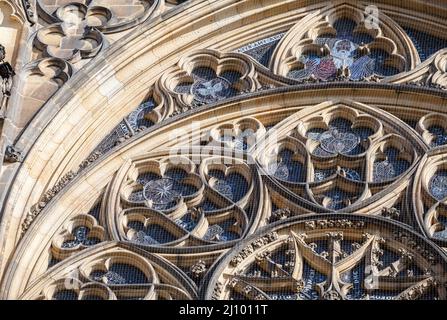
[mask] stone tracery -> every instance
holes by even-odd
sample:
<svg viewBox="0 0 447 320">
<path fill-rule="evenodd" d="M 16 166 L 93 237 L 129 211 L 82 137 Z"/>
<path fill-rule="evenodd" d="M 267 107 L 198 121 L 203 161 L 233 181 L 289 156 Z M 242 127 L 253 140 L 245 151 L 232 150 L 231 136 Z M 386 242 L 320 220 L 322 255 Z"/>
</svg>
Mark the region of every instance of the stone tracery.
<svg viewBox="0 0 447 320">
<path fill-rule="evenodd" d="M 414 213 L 422 234 L 445 248 L 446 167 L 443 162 L 446 140 L 445 113 L 438 102 L 428 107 L 401 100 L 372 81 L 379 81 L 398 91 L 418 86 L 429 96 L 441 96 L 445 85 L 445 52 L 424 58 L 392 18 L 386 16 L 378 29 L 369 30 L 359 17 L 359 11 L 343 4 L 332 11 L 324 10 L 301 35 L 296 29 L 310 24 L 303 20 L 288 30 L 273 30 L 274 34 L 251 45 L 188 51 L 145 85 L 144 97 L 101 142 L 88 144 L 89 155 L 62 181 L 49 186 L 23 222 L 23 246 L 41 230 L 61 202 L 69 208 L 48 230 L 48 237 L 37 250 L 41 255 L 30 260 L 37 267 L 9 294 L 31 299 L 195 299 L 199 298 L 264 299 L 445 299 L 443 271 L 446 257 L 438 248 L 391 219 L 410 224 Z M 35 43 L 40 51 L 26 69 L 30 75 L 47 78 L 55 92 L 83 67 L 83 60 L 103 56 L 103 49 L 112 44 L 114 31 L 126 32 L 158 11 L 160 1 L 137 1 L 132 14 L 125 16 L 104 1 L 76 2 L 56 8 L 50 0 L 39 0 L 49 25 L 37 31 Z M 207 123 L 195 137 L 184 136 L 176 143 L 155 136 L 169 134 L 164 129 L 183 119 L 199 119 Z M 75 208 L 61 200 L 81 184 L 92 198 L 79 200 L 82 204 Z M 309 98 L 305 90 L 326 90 L 322 83 L 328 84 L 326 97 Z M 393 97 L 393 103 L 386 103 L 373 96 L 386 93 Z M 351 92 L 351 96 L 330 91 L 333 84 Z M 110 166 L 108 174 L 91 176 L 102 165 Z M 166 150 L 174 145 L 183 153 L 174 156 Z M 68 266 L 74 266 L 76 278 L 62 270 Z M 242 242 L 248 245 L 239 252 L 231 248 Z M 410 190 L 419 196 L 408 206 Z M 405 107 L 416 111 L 405 115 Z M 330 215 L 309 218 L 323 212 Z M 56 40 L 47 35 L 59 34 Z M 296 93 L 291 100 L 288 91 Z M 74 286 L 67 291 L 67 282 Z"/>
<path fill-rule="evenodd" d="M 282 128 L 281 124 L 273 128 L 280 132 L 289 131 L 284 137 L 278 137 L 278 144 L 267 145 L 267 154 L 271 153 L 275 161 L 273 166 L 268 163 L 272 158 L 260 157 L 260 161 L 269 172 L 271 176 L 301 198 L 310 200 L 316 204 L 330 210 L 347 209 L 358 200 L 367 203 L 367 198 L 379 192 L 379 188 L 383 188 L 412 167 L 425 146 L 421 145 L 419 151 L 413 147 L 419 143 L 407 144 L 397 132 L 390 131 L 390 124 L 381 121 L 377 116 L 373 117 L 360 105 L 354 108 L 337 104 L 306 109 L 291 117 L 292 121 L 283 120 L 286 125 Z M 259 154 L 266 153 L 260 150 Z"/>
<path fill-rule="evenodd" d="M 207 298 L 222 299 L 246 299 L 307 300 L 321 299 L 330 300 L 353 299 L 432 299 L 436 296 L 443 300 L 445 289 L 438 286 L 431 269 L 437 263 L 433 260 L 419 260 L 414 256 L 421 254 L 413 251 L 400 242 L 393 243 L 394 235 L 373 234 L 366 231 L 373 222 L 352 221 L 340 215 L 330 220 L 322 216 L 318 218 L 310 218 L 282 224 L 276 228 L 274 241 L 264 246 L 254 247 L 248 255 L 241 256 L 236 249 L 218 266 L 216 273 L 222 272 L 213 282 L 207 293 Z M 320 224 L 319 232 L 315 233 L 316 224 Z M 407 232 L 407 237 L 414 237 Z"/>
</svg>

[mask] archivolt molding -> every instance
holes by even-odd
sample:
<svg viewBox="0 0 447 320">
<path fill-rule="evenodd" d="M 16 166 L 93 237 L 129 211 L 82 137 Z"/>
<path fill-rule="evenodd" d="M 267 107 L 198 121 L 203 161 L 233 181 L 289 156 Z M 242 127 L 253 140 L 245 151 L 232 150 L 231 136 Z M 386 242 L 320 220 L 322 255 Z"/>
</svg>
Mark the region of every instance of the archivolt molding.
<svg viewBox="0 0 447 320">
<path fill-rule="evenodd" d="M 234 53 L 223 53 L 213 50 L 198 50 L 181 59 L 179 63 L 165 72 L 149 90 L 144 101 L 121 121 L 95 149 L 94 153 L 102 154 L 135 135 L 171 117 L 184 113 L 201 106 L 213 103 L 252 92 L 265 90 L 286 85 L 288 80 L 269 74 L 260 65 L 242 54 Z"/>
<path fill-rule="evenodd" d="M 215 268 L 213 274 L 209 275 L 210 285 L 204 293 L 204 299 L 273 299 L 302 300 L 323 299 L 327 300 L 368 299 L 408 300 L 425 298 L 432 299 L 446 299 L 445 284 L 446 256 L 441 250 L 412 231 L 401 225 L 377 218 L 360 219 L 349 215 L 333 214 L 328 215 L 309 216 L 299 219 L 288 220 L 248 239 L 230 251 Z"/>
</svg>

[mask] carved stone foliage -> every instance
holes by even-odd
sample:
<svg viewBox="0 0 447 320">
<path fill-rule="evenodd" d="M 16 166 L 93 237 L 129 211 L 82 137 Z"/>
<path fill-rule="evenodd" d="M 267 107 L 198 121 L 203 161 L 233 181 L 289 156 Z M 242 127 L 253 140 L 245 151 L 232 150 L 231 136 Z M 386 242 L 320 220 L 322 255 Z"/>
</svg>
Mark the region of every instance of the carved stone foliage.
<svg viewBox="0 0 447 320">
<path fill-rule="evenodd" d="M 387 118 L 382 110 L 380 115 L 370 108 L 360 104 L 324 103 L 319 106 L 301 111 L 280 123 L 270 130 L 274 133 L 279 133 L 273 141 L 266 144 L 265 148 L 256 151 L 259 160 L 268 177 L 275 182 L 271 187 L 279 195 L 282 189 L 288 189 L 286 198 L 295 197 L 301 208 L 307 211 L 311 208 L 315 210 L 358 210 L 370 204 L 369 198 L 382 199 L 375 203 L 375 207 L 386 204 L 393 197 L 397 200 L 399 193 L 390 194 L 386 189 L 392 189 L 398 180 L 405 186 L 410 182 L 410 173 L 415 167 L 425 148 L 405 127 L 404 123 L 398 124 L 399 120 Z"/>
<path fill-rule="evenodd" d="M 425 61 L 412 71 L 402 73 L 389 78 L 384 82 L 403 83 L 422 87 L 426 87 L 445 90 L 447 87 L 446 71 L 447 73 L 447 50 L 442 49 Z"/>
<path fill-rule="evenodd" d="M 4 162 L 11 163 L 18 162 L 22 162 L 24 157 L 20 150 L 17 150 L 14 146 L 8 145 L 6 148 L 4 158 Z"/>
<path fill-rule="evenodd" d="M 192 281 L 188 279 L 184 273 L 166 260 L 143 251 L 126 245 L 110 243 L 102 247 L 92 248 L 83 252 L 82 256 L 67 260 L 37 281 L 35 285 L 23 294 L 23 299 L 74 300 L 90 300 L 94 299 L 105 300 L 148 300 L 195 299 L 197 295 Z"/>
<path fill-rule="evenodd" d="M 21 0 L 22 7 L 27 19 L 29 23 L 34 24 L 35 24 L 37 20 L 37 16 L 36 9 L 37 11 L 36 4 L 36 0 Z"/>
<path fill-rule="evenodd" d="M 445 287 L 441 284 L 446 264 L 441 252 L 432 244 L 421 241 L 421 237 L 395 224 L 370 218 L 361 221 L 357 218 L 353 219 L 346 215 L 319 216 L 285 222 L 269 231 L 246 240 L 243 245 L 234 249 L 218 264 L 206 293 L 206 299 L 293 300 L 357 300 L 361 299 L 376 300 L 393 300 L 446 299 Z M 409 245 L 410 241 L 418 242 L 418 247 Z"/>
<path fill-rule="evenodd" d="M 99 155 L 103 154 L 135 135 L 143 131 L 162 120 L 164 111 L 163 104 L 156 102 L 161 100 L 154 92 L 146 101 L 142 103 L 122 120 L 103 140 L 95 149 L 95 150 L 91 155 L 96 153 Z"/>
<path fill-rule="evenodd" d="M 34 220 L 51 200 L 71 181 L 76 177 L 76 172 L 68 171 L 59 181 L 42 195 L 37 203 L 32 206 L 28 212 L 21 226 L 21 236 L 23 236 L 26 232 Z"/>
</svg>

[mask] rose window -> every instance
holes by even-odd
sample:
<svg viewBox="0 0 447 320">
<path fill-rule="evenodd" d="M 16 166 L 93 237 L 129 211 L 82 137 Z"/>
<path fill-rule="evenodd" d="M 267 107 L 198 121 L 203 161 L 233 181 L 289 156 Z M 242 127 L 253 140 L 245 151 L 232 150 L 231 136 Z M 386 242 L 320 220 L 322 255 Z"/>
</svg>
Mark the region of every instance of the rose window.
<svg viewBox="0 0 447 320">
<path fill-rule="evenodd" d="M 9 117 L 0 136 L 7 140 L 2 156 L 1 227 L 0 299 L 107 300 L 197 300 L 202 299 L 259 300 L 447 300 L 447 88 L 447 24 L 447 9 L 440 7 L 433 18 L 431 3 L 411 7 L 412 0 L 399 8 L 389 0 L 377 1 L 374 6 L 354 1 L 320 1 L 304 6 L 308 1 L 99 0 L 83 1 L 38 0 L 29 2 L 26 12 L 17 10 L 17 18 L 29 20 L 4 49 L 0 44 L 0 65 L 17 66 L 16 75 L 5 69 L 1 114 Z M 9 130 L 12 122 L 21 130 Z"/>
<path fill-rule="evenodd" d="M 416 258 L 417 253 L 403 245 L 408 240 L 416 236 L 407 232 L 394 230 L 394 234 L 378 234 L 363 232 L 371 224 L 384 222 L 361 221 L 345 219 L 346 215 L 321 216 L 316 218 L 305 218 L 304 222 L 279 226 L 268 234 L 264 234 L 255 240 L 246 241 L 240 248 L 233 250 L 229 257 L 218 266 L 215 272 L 220 275 L 212 284 L 212 288 L 219 285 L 223 290 L 207 290 L 208 297 L 235 300 L 360 300 L 397 300 L 416 299 L 427 300 L 438 299 L 444 296 L 445 290 L 438 286 L 429 265 L 435 266 L 435 257 L 427 252 L 426 256 L 431 262 L 427 265 Z M 326 230 L 324 237 L 319 233 Z M 396 241 L 400 244 L 393 244 L 389 241 Z"/>
</svg>

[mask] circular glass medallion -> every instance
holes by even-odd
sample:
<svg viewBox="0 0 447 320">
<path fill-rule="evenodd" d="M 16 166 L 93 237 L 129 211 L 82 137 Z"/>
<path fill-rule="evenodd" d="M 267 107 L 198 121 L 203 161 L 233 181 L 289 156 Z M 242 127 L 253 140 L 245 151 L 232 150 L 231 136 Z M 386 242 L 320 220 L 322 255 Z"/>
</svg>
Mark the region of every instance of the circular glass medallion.
<svg viewBox="0 0 447 320">
<path fill-rule="evenodd" d="M 353 133 L 349 132 L 341 132 L 335 129 L 330 130 L 325 132 L 321 134 L 319 138 L 321 145 L 322 149 L 330 153 L 335 154 L 341 153 L 345 154 L 355 149 L 360 142 L 360 138 Z"/>
<path fill-rule="evenodd" d="M 431 180 L 429 184 L 430 193 L 439 201 L 443 199 L 447 196 L 447 172 L 442 172 L 437 174 L 431 179 Z"/>
<path fill-rule="evenodd" d="M 165 205 L 174 202 L 176 198 L 182 195 L 179 191 L 179 187 L 177 183 L 174 179 L 168 178 L 162 178 L 155 180 L 149 181 L 145 186 L 143 192 L 144 198 L 154 204 Z"/>
<path fill-rule="evenodd" d="M 223 78 L 218 77 L 210 80 L 200 80 L 195 82 L 191 88 L 192 92 L 196 99 L 202 102 L 207 103 L 211 103 L 229 97 L 231 84 L 227 80 Z"/>
</svg>

